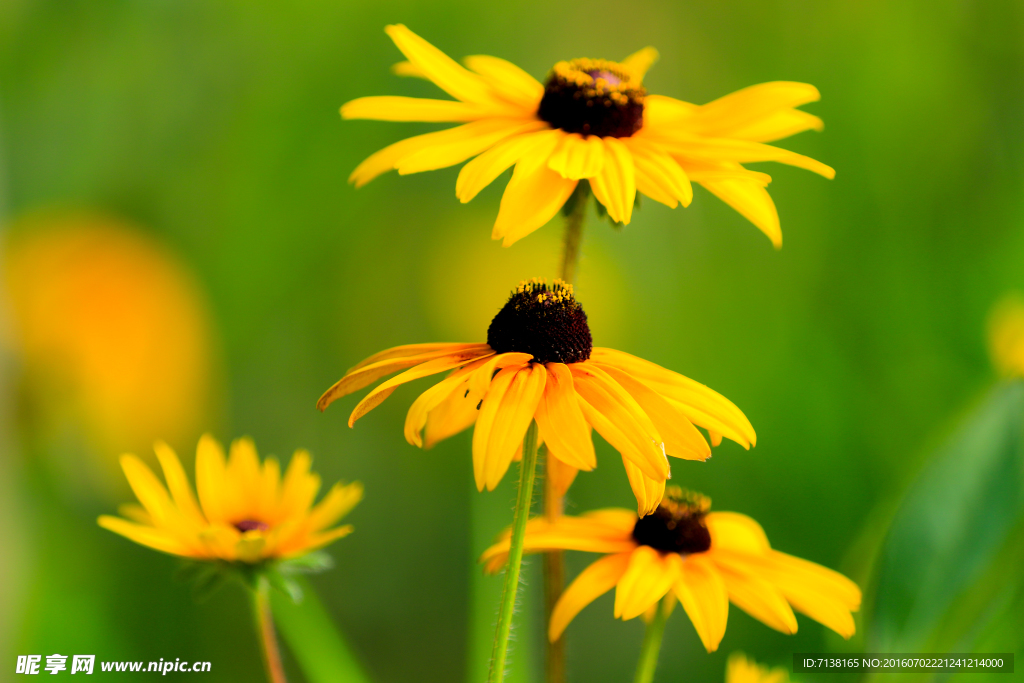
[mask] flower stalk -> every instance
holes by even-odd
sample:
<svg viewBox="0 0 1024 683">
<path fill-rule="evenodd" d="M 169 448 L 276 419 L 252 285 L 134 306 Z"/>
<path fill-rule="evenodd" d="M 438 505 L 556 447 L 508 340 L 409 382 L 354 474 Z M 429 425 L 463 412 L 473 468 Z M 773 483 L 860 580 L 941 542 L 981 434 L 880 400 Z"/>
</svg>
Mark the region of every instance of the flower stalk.
<svg viewBox="0 0 1024 683">
<path fill-rule="evenodd" d="M 653 619 L 647 624 L 635 676 L 634 683 L 652 683 L 657 665 L 664 633 L 667 616 L 671 612 L 673 596 L 668 595 L 656 607 Z"/>
<path fill-rule="evenodd" d="M 581 181 L 574 193 L 566 217 L 563 238 L 563 257 L 560 278 L 571 285 L 575 281 L 587 209 L 589 202 L 589 183 Z M 551 616 L 564 588 L 565 565 L 563 551 L 557 550 L 544 553 L 543 568 L 545 623 L 550 623 Z M 565 683 L 565 643 L 562 636 L 554 641 L 547 641 L 545 671 L 547 683 Z M 544 493 L 544 515 L 551 522 L 557 521 L 564 511 L 563 497 L 553 484 L 553 479 L 546 470 Z"/>
<path fill-rule="evenodd" d="M 538 428 L 535 420 L 530 425 L 524 437 L 519 486 L 514 515 L 508 562 L 500 605 L 490 670 L 488 678 L 489 683 L 501 683 L 505 675 L 511 624 L 518 591 L 526 527 L 531 507 L 536 470 L 538 443 Z"/>
<path fill-rule="evenodd" d="M 264 576 L 260 575 L 256 580 L 256 585 L 253 591 L 253 612 L 262 652 L 264 665 L 269 683 L 287 683 L 277 641 L 270 604 L 270 581 Z"/>
</svg>

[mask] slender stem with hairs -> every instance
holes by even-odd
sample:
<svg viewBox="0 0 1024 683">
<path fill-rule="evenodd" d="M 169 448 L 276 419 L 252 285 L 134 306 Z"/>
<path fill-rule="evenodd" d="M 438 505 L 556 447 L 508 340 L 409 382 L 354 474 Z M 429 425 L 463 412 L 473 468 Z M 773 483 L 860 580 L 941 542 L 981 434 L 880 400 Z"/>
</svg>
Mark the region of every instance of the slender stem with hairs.
<svg viewBox="0 0 1024 683">
<path fill-rule="evenodd" d="M 505 577 L 488 679 L 489 683 L 501 683 L 505 677 L 509 637 L 519 584 L 526 527 L 531 507 L 536 470 L 537 454 L 538 430 L 536 422 L 531 422 L 523 442 L 519 487 L 514 514 L 508 562 Z"/>
<path fill-rule="evenodd" d="M 672 597 L 667 595 L 658 605 L 653 619 L 646 628 L 635 676 L 634 683 L 652 683 L 656 668 L 663 638 L 666 620 L 670 609 Z"/>
<path fill-rule="evenodd" d="M 270 602 L 270 583 L 265 577 L 259 576 L 256 587 L 253 591 L 253 611 L 268 680 L 271 683 L 287 683 L 281 659 L 274 626 Z"/>
<path fill-rule="evenodd" d="M 588 185 L 583 180 L 577 188 L 571 199 L 573 203 L 566 216 L 563 240 L 563 257 L 560 278 L 570 284 L 574 283 L 579 260 L 583 231 L 590 194 Z M 564 551 L 550 551 L 544 554 L 543 569 L 546 625 L 550 623 L 552 612 L 563 591 L 565 571 Z M 547 683 L 565 683 L 565 645 L 564 636 L 560 636 L 555 642 L 547 641 L 545 668 Z M 549 521 L 554 522 L 563 514 L 564 506 L 563 498 L 554 486 L 546 468 L 544 492 L 544 514 Z M 547 464 L 551 457 L 548 453 Z"/>
</svg>

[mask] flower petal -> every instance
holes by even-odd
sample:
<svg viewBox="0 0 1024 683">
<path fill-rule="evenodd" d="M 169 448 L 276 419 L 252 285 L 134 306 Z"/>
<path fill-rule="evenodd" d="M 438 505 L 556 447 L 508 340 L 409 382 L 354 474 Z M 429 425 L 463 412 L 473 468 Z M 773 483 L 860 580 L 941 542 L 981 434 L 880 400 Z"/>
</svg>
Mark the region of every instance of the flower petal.
<svg viewBox="0 0 1024 683">
<path fill-rule="evenodd" d="M 648 46 L 630 55 L 620 62 L 621 65 L 631 72 L 638 81 L 642 81 L 646 73 L 653 64 L 657 62 L 659 54 L 655 48 Z"/>
<path fill-rule="evenodd" d="M 326 528 L 335 523 L 350 511 L 363 498 L 363 485 L 359 482 L 354 482 L 346 485 L 338 481 L 328 493 L 310 512 L 306 522 L 308 529 L 315 532 Z"/>
<path fill-rule="evenodd" d="M 499 211 L 492 233 L 492 239 L 503 238 L 503 246 L 507 247 L 544 225 L 555 216 L 575 189 L 578 181 L 564 178 L 546 167 L 533 164 L 525 165 L 526 157 L 518 162 L 501 200 Z M 535 149 L 530 156 L 539 154 Z"/>
<path fill-rule="evenodd" d="M 494 490 L 506 472 L 522 442 L 528 428 L 533 419 L 546 382 L 547 374 L 542 365 L 530 365 L 518 370 L 506 369 L 501 372 L 513 371 L 513 378 L 509 387 L 502 397 L 500 405 L 495 408 L 489 408 L 495 404 L 492 400 L 489 405 L 490 393 L 484 400 L 478 424 L 478 430 L 484 418 L 484 411 L 491 409 L 495 410 L 487 436 L 487 441 L 478 445 L 477 432 L 474 433 L 474 462 L 476 462 L 478 447 L 485 449 L 482 454 L 484 482 L 487 490 Z"/>
<path fill-rule="evenodd" d="M 463 122 L 476 120 L 487 114 L 487 110 L 477 105 L 464 102 L 396 96 L 372 96 L 355 99 L 343 105 L 340 112 L 343 119 L 366 119 L 388 121 L 452 122 Z"/>
<path fill-rule="evenodd" d="M 225 459 L 223 450 L 220 444 L 208 434 L 204 434 L 200 439 L 197 447 L 196 464 L 196 482 L 197 492 L 205 517 L 211 524 L 226 521 L 224 507 L 224 499 Z"/>
<path fill-rule="evenodd" d="M 155 444 L 154 449 L 160 462 L 168 488 L 176 506 L 183 514 L 197 524 L 201 525 L 206 523 L 197 503 L 187 476 L 177 456 L 171 448 L 163 441 L 159 441 Z"/>
<path fill-rule="evenodd" d="M 583 608 L 608 591 L 617 584 L 628 567 L 632 553 L 625 552 L 601 558 L 582 571 L 561 595 L 552 612 L 548 633 L 549 640 L 554 642 L 560 637 L 569 623 Z"/>
<path fill-rule="evenodd" d="M 345 376 L 325 392 L 318 401 L 317 408 L 322 411 L 335 400 L 356 391 L 393 372 L 422 363 L 426 361 L 451 355 L 459 352 L 472 351 L 478 352 L 482 356 L 490 352 L 490 347 L 485 344 L 424 344 L 396 347 L 374 355 L 350 369 Z"/>
<path fill-rule="evenodd" d="M 536 112 L 544 92 L 544 86 L 529 74 L 511 62 L 492 56 L 477 55 L 463 58 L 467 67 L 481 76 L 498 96 L 519 106 L 531 113 Z"/>
<path fill-rule="evenodd" d="M 457 369 L 445 379 L 424 392 L 414 401 L 407 414 L 404 431 L 407 442 L 418 447 L 423 447 L 421 433 L 427 421 L 428 415 L 431 411 L 447 399 L 453 391 L 458 391 L 462 385 L 466 384 L 470 373 L 488 361 L 492 356 L 479 359 L 469 364 Z"/>
<path fill-rule="evenodd" d="M 626 620 L 639 616 L 668 593 L 679 579 L 679 563 L 671 559 L 680 557 L 675 554 L 663 555 L 650 546 L 639 546 L 633 553 L 628 566 L 618 583 L 616 590 L 614 616 Z"/>
<path fill-rule="evenodd" d="M 753 519 L 743 514 L 732 512 L 720 512 L 716 511 L 708 514 L 704 519 L 711 535 L 713 548 L 739 552 L 754 555 L 763 555 L 771 550 L 768 539 L 761 526 Z"/>
<path fill-rule="evenodd" d="M 627 138 L 623 142 L 631 152 L 635 168 L 637 189 L 655 200 L 674 208 L 680 203 L 685 207 L 691 203 L 693 195 L 690 179 L 678 162 L 662 149 L 642 138 Z"/>
<path fill-rule="evenodd" d="M 184 556 L 194 556 L 192 551 L 168 532 L 148 526 L 138 524 L 113 516 L 103 515 L 98 518 L 98 523 L 101 527 L 125 537 L 134 542 L 166 553 Z"/>
<path fill-rule="evenodd" d="M 724 179 L 720 180 L 701 180 L 700 184 L 739 213 L 750 221 L 768 237 L 776 248 L 781 248 L 782 238 L 780 222 L 777 210 L 767 190 L 756 181 L 741 179 Z"/>
<path fill-rule="evenodd" d="M 576 180 L 594 177 L 601 173 L 605 163 L 605 146 L 599 136 L 589 136 L 585 138 L 578 133 L 562 134 L 560 146 L 552 153 L 547 162 L 548 168 L 566 178 Z"/>
<path fill-rule="evenodd" d="M 589 471 L 596 467 L 596 457 L 589 426 L 580 407 L 574 387 L 571 371 L 564 363 L 549 363 L 545 365 L 548 376 L 543 398 L 537 408 L 536 419 L 545 443 L 554 450 L 556 456 L 575 469 Z"/>
<path fill-rule="evenodd" d="M 456 195 L 461 203 L 467 203 L 505 171 L 523 158 L 535 153 L 543 155 L 564 135 L 560 130 L 541 130 L 511 136 L 493 146 L 470 161 L 461 169 L 456 184 Z"/>
<path fill-rule="evenodd" d="M 320 479 L 318 475 L 310 472 L 311 457 L 307 451 L 299 449 L 295 451 L 291 459 L 283 480 L 281 497 L 275 521 L 280 522 L 289 518 L 297 518 L 305 515 L 312 504 L 320 487 Z"/>
<path fill-rule="evenodd" d="M 485 151 L 497 143 L 511 136 L 547 128 L 547 124 L 543 121 L 501 118 L 489 118 L 464 125 L 477 127 L 472 134 L 459 139 L 454 139 L 424 148 L 396 160 L 394 165 L 399 174 L 403 175 L 445 168 L 462 162 Z"/>
<path fill-rule="evenodd" d="M 706 554 L 719 572 L 725 584 L 731 601 L 752 616 L 770 627 L 787 634 L 797 633 L 797 622 L 791 608 L 783 595 L 778 589 L 731 553 L 718 554 L 713 551 Z"/>
<path fill-rule="evenodd" d="M 636 191 L 635 170 L 632 156 L 626 146 L 616 138 L 604 138 L 602 142 L 605 149 L 605 160 L 601 172 L 589 180 L 595 197 L 607 208 L 610 218 L 619 223 L 630 224 Z"/>
<path fill-rule="evenodd" d="M 493 353 L 489 348 L 483 353 L 479 350 L 470 350 L 456 353 L 429 360 L 405 371 L 377 386 L 358 403 L 349 418 L 349 427 L 353 426 L 356 421 L 381 403 L 400 385 L 417 379 L 460 367 Z"/>
<path fill-rule="evenodd" d="M 658 480 L 645 476 L 641 470 L 624 455 L 622 455 L 622 460 L 630 486 L 637 500 L 637 514 L 642 517 L 652 514 L 658 507 L 663 499 L 666 485 L 665 480 Z"/>
<path fill-rule="evenodd" d="M 729 602 L 729 596 L 724 582 L 712 563 L 701 554 L 694 554 L 682 559 L 680 576 L 674 587 L 675 593 L 694 626 L 703 644 L 708 652 L 716 651 L 726 630 Z"/>
<path fill-rule="evenodd" d="M 420 70 L 429 79 L 450 95 L 465 102 L 492 103 L 494 99 L 490 89 L 481 77 L 467 70 L 434 46 L 402 25 L 387 25 L 385 31 L 408 60 Z"/>
</svg>

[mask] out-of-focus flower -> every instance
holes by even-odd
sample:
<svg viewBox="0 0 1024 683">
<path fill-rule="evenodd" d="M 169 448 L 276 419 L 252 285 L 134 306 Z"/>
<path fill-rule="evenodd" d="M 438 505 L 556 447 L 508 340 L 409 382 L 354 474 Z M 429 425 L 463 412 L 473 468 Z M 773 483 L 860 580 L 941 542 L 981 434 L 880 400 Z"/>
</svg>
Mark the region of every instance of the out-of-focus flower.
<svg viewBox="0 0 1024 683">
<path fill-rule="evenodd" d="M 337 483 L 317 505 L 312 506 L 320 487 L 320 477 L 310 471 L 311 458 L 307 452 L 298 449 L 293 455 L 282 480 L 278 460 L 269 456 L 261 465 L 253 442 L 246 438 L 234 440 L 226 461 L 221 445 L 207 434 L 199 440 L 196 458 L 197 501 L 179 459 L 167 445 L 159 441 L 155 447 L 167 484 L 166 488 L 140 459 L 128 453 L 121 458 L 122 468 L 141 505 L 122 505 L 121 512 L 127 519 L 106 515 L 99 517 L 99 525 L 149 548 L 193 559 L 253 563 L 269 559 L 286 559 L 301 556 L 351 533 L 352 525 L 330 528 L 360 501 L 364 489 L 360 483 Z"/>
<path fill-rule="evenodd" d="M 174 441 L 193 438 L 209 418 L 212 362 L 211 328 L 206 306 L 193 278 L 176 258 L 138 230 L 111 218 L 77 215 L 40 215 L 14 224 L 3 254 L 3 283 L 10 304 L 14 347 L 22 358 L 36 412 L 59 421 L 67 419 L 83 424 L 100 451 L 141 448 L 159 436 Z"/>
<path fill-rule="evenodd" d="M 494 490 L 521 449 L 521 444 L 531 421 L 536 420 L 541 441 L 547 444 L 548 453 L 567 465 L 557 486 L 564 492 L 578 470 L 590 471 L 597 465 L 590 429 L 596 429 L 621 455 L 641 516 L 658 508 L 669 473 L 668 455 L 693 460 L 706 460 L 712 450 L 696 426 L 707 429 L 715 446 L 724 436 L 749 449 L 757 438 L 746 416 L 729 400 L 705 386 L 655 364 L 617 350 L 593 347 L 586 315 L 574 296 L 572 287 L 557 279 L 550 287 L 540 278 L 521 282 L 488 327 L 487 343 L 465 344 L 438 343 L 401 346 L 380 352 L 356 365 L 320 398 L 317 406 L 322 410 L 336 400 L 399 370 L 410 368 L 373 389 L 351 412 L 349 425 L 379 405 L 401 384 L 450 370 L 448 377 L 419 396 L 407 414 L 404 433 L 409 444 L 428 447 L 475 424 L 473 439 L 474 474 L 478 490 Z"/>
<path fill-rule="evenodd" d="M 1002 375 L 1024 377 L 1024 298 L 1018 293 L 1012 293 L 1005 296 L 993 309 L 988 322 L 988 339 L 990 355 L 993 363 Z"/>
<path fill-rule="evenodd" d="M 789 679 L 788 672 L 783 668 L 770 669 L 766 666 L 746 657 L 742 652 L 734 652 L 729 656 L 726 669 L 725 683 L 788 683 Z"/>
<path fill-rule="evenodd" d="M 578 517 L 566 516 L 552 522 L 542 517 L 528 521 L 524 551 L 575 550 L 607 554 L 584 570 L 563 593 L 552 613 L 549 629 L 550 640 L 557 640 L 571 620 L 589 603 L 616 587 L 614 615 L 627 620 L 645 614 L 668 594 L 673 594 L 683 606 L 708 652 L 716 650 L 725 632 L 730 601 L 770 627 L 791 635 L 798 630 L 793 608 L 818 621 L 848 639 L 856 630 L 851 612 L 860 608 L 861 591 L 853 582 L 838 573 L 814 563 L 772 550 L 762 528 L 752 518 L 733 512 L 709 512 L 710 500 L 672 486 L 654 514 L 641 518 L 626 509 L 597 510 Z M 480 558 L 488 572 L 497 572 L 507 561 L 509 541 L 508 532 Z"/>
<path fill-rule="evenodd" d="M 779 247 L 782 235 L 776 208 L 766 189 L 771 176 L 742 167 L 745 162 L 775 161 L 804 168 L 832 179 L 833 168 L 805 156 L 765 144 L 809 129 L 820 130 L 824 125 L 818 117 L 794 108 L 820 99 L 813 85 L 790 82 L 773 82 L 752 86 L 700 106 L 664 96 L 648 94 L 641 81 L 659 54 L 650 46 L 618 62 L 594 58 L 557 62 L 544 85 L 506 60 L 488 56 L 467 56 L 465 68 L 401 24 L 384 29 L 409 61 L 396 66 L 397 73 L 427 78 L 456 100 L 439 100 L 389 96 L 358 98 L 340 108 L 343 118 L 396 121 L 461 122 L 461 126 L 402 140 L 372 155 L 357 167 L 349 179 L 359 187 L 392 168 L 403 174 L 444 168 L 474 158 L 461 169 L 456 186 L 457 197 L 465 204 L 510 167 L 516 167 L 503 196 L 492 236 L 508 246 L 552 219 L 583 179 L 614 221 L 629 224 L 637 191 L 673 208 L 692 201 L 691 180 L 702 185 L 759 227 Z"/>
</svg>

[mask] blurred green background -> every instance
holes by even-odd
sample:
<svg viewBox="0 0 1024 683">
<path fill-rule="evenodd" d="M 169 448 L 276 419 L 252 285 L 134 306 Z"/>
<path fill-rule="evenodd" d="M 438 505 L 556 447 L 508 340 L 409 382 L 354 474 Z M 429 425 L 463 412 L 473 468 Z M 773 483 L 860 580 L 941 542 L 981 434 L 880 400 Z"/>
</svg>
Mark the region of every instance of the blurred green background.
<svg viewBox="0 0 1024 683">
<path fill-rule="evenodd" d="M 400 426 L 417 387 L 403 389 L 351 431 L 345 423 L 351 399 L 319 415 L 314 401 L 346 368 L 379 349 L 418 341 L 483 341 L 487 322 L 520 278 L 555 275 L 561 223 L 554 222 L 507 250 L 488 239 L 504 180 L 464 207 L 453 197 L 457 168 L 406 177 L 389 174 L 356 192 L 345 180 L 358 161 L 392 141 L 437 126 L 339 120 L 338 105 L 361 95 L 439 96 L 431 84 L 392 76 L 388 68 L 401 57 L 381 28 L 400 21 L 451 55 L 491 54 L 511 60 L 541 79 L 556 60 L 584 56 L 618 59 L 650 43 L 662 56 L 645 81 L 650 91 L 701 103 L 759 81 L 796 80 L 818 85 L 824 98 L 805 108 L 825 119 L 826 129 L 779 143 L 836 167 L 834 182 L 783 165 L 754 165 L 771 174 L 786 243 L 781 251 L 736 213 L 699 188 L 691 207 L 672 211 L 649 200 L 623 231 L 590 217 L 577 292 L 590 317 L 596 344 L 635 353 L 708 384 L 740 405 L 758 431 L 758 446 L 748 453 L 727 441 L 707 464 L 676 461 L 673 481 L 708 493 L 717 509 L 748 513 L 763 524 L 775 548 L 845 571 L 866 588 L 892 513 L 929 458 L 996 381 L 985 351 L 985 315 L 1004 291 L 1024 288 L 1024 8 L 1021 2 L 754 2 L 444 2 L 419 3 L 5 0 L 0 6 L 0 209 L 12 241 L 39 228 L 18 219 L 40 211 L 85 211 L 135 226 L 180 265 L 208 322 L 209 368 L 202 416 L 181 433 L 95 438 L 72 420 L 44 418 L 54 391 L 36 389 L 26 353 L 8 340 L 0 380 L 0 681 L 12 676 L 15 654 L 95 653 L 100 660 L 182 658 L 214 662 L 208 681 L 252 681 L 262 676 L 243 592 L 232 588 L 199 605 L 173 577 L 176 562 L 97 528 L 94 518 L 131 497 L 113 463 L 125 448 L 147 455 L 151 438 L 167 437 L 190 466 L 201 430 L 225 440 L 251 434 L 263 454 L 309 448 L 325 481 L 360 479 L 367 497 L 349 516 L 357 532 L 329 548 L 338 566 L 312 582 L 374 682 L 463 680 L 473 668 L 473 592 L 496 590 L 501 578 L 479 579 L 472 559 L 511 516 L 512 478 L 493 494 L 475 493 L 467 432 L 424 453 L 405 443 Z M 720 652 L 706 655 L 688 621 L 679 614 L 669 621 L 658 679 L 719 682 L 727 653 L 740 648 L 764 662 L 789 665 L 792 652 L 865 648 L 861 635 L 846 645 L 806 618 L 796 636 L 782 636 L 733 608 Z M 607 595 L 582 612 L 567 632 L 570 681 L 629 680 L 640 647 L 642 623 L 614 621 Z M 601 441 L 597 471 L 581 475 L 569 495 L 569 511 L 634 503 L 618 457 Z M 527 571 L 526 621 L 513 657 L 539 667 L 539 559 Z M 1004 584 L 1024 571 L 1012 563 L 1002 573 L 973 568 L 962 585 Z M 1002 643 L 1021 653 L 1021 623 L 1008 623 Z M 569 555 L 570 577 L 591 558 Z M 157 372 L 141 396 L 162 392 Z"/>
</svg>

